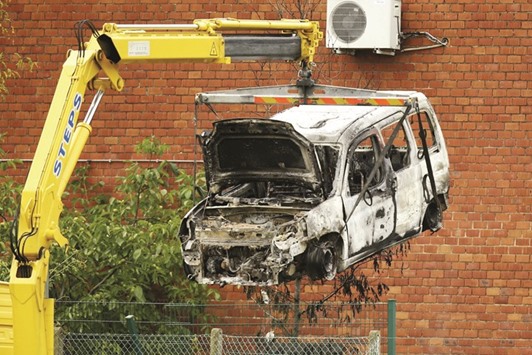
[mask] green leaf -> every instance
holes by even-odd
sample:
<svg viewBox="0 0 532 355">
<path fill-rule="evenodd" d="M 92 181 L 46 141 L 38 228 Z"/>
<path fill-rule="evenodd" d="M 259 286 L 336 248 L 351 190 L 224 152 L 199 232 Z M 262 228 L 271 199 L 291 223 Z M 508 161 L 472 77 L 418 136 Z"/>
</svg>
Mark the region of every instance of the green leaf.
<svg viewBox="0 0 532 355">
<path fill-rule="evenodd" d="M 140 249 L 136 249 L 133 254 L 133 260 L 136 261 L 137 261 L 142 254 L 144 252 Z"/>
<path fill-rule="evenodd" d="M 137 302 L 146 302 L 146 298 L 145 298 L 143 289 L 139 286 L 138 285 L 133 288 L 133 293 L 135 297 Z"/>
</svg>

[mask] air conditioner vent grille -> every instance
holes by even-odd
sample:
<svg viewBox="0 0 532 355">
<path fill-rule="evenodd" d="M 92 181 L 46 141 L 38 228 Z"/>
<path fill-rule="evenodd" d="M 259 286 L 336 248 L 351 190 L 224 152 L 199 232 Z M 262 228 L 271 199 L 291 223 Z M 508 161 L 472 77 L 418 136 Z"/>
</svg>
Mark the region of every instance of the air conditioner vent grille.
<svg viewBox="0 0 532 355">
<path fill-rule="evenodd" d="M 367 22 L 366 14 L 362 8 L 355 3 L 351 2 L 344 2 L 335 7 L 331 15 L 332 24 L 332 28 L 338 38 L 345 42 L 349 43 L 358 40 L 364 33 L 366 28 Z"/>
</svg>

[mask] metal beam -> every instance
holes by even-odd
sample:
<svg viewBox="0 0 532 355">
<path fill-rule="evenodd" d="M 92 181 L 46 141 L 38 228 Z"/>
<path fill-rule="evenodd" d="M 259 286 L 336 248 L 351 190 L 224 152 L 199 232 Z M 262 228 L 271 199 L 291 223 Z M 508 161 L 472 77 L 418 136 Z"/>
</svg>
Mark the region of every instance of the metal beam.
<svg viewBox="0 0 532 355">
<path fill-rule="evenodd" d="M 225 55 L 233 61 L 258 60 L 296 60 L 301 57 L 301 38 L 296 36 L 248 35 L 225 35 Z"/>
</svg>

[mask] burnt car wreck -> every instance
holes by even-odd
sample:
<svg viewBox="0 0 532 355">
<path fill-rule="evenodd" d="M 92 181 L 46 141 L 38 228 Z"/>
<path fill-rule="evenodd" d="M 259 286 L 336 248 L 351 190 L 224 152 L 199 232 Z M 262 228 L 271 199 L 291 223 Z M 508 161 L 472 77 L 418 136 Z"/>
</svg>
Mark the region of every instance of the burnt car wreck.
<svg viewBox="0 0 532 355">
<path fill-rule="evenodd" d="M 444 140 L 434 111 L 425 96 L 416 92 L 402 92 L 394 94 L 405 105 L 303 105 L 291 108 L 266 119 L 234 119 L 215 122 L 212 132 L 203 134 L 201 140 L 209 195 L 185 215 L 179 233 L 181 241 L 185 269 L 190 279 L 209 284 L 272 285 L 306 276 L 315 279 L 332 279 L 339 272 L 386 248 L 402 242 L 428 229 L 436 232 L 442 225 L 442 211 L 446 209 L 449 186 L 449 164 Z M 369 91 L 365 95 L 372 97 L 382 93 Z"/>
</svg>

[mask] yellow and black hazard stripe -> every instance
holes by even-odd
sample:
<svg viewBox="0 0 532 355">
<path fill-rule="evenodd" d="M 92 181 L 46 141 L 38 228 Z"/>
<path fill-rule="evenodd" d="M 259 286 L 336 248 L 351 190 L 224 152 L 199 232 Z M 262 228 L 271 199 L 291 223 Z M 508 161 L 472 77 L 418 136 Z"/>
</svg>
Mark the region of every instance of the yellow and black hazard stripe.
<svg viewBox="0 0 532 355">
<path fill-rule="evenodd" d="M 255 96 L 254 99 L 254 103 L 257 104 L 297 104 L 301 103 L 299 98 L 289 97 L 282 97 L 262 96 Z"/>
</svg>

